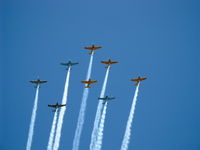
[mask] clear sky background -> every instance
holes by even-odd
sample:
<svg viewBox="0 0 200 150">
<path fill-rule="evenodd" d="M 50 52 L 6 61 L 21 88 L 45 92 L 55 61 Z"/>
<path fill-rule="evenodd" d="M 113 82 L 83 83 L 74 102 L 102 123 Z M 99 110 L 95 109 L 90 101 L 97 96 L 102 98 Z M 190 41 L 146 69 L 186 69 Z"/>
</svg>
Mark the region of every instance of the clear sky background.
<svg viewBox="0 0 200 150">
<path fill-rule="evenodd" d="M 80 150 L 85 150 L 89 149 L 90 137 L 97 106 L 97 103 L 105 73 L 104 65 L 98 62 L 110 58 L 121 63 L 113 65 L 109 77 L 106 95 L 116 96 L 117 100 L 109 102 L 105 126 L 105 131 L 103 143 L 103 150 L 119 150 L 124 133 L 135 88 L 130 79 L 140 75 L 148 77 L 141 85 L 137 104 L 129 150 L 200 150 L 200 96 L 199 91 L 200 61 L 199 57 L 200 53 L 200 0 L 194 0 L 87 0 L 83 1 L 65 0 L 56 1 L 50 0 L 37 0 L 33 1 L 19 0 L 3 0 L 1 7 L 1 44 L 1 86 L 1 104 L 0 115 L 1 119 L 0 150 L 25 150 L 35 93 L 35 88 L 28 81 L 38 77 L 50 81 L 40 88 L 39 103 L 32 146 L 32 150 L 42 150 L 46 149 L 54 113 L 46 105 L 54 103 L 61 102 L 66 74 L 66 69 L 58 63 L 70 60 L 77 61 L 81 64 L 74 67 L 71 73 L 68 104 L 62 131 L 60 150 L 71 150 L 84 85 L 79 82 L 85 79 L 89 61 L 88 52 L 82 48 L 93 43 L 104 47 L 95 54 L 91 78 L 99 80 L 98 84 L 93 85 L 90 91 L 85 123 L 81 140 Z"/>
</svg>

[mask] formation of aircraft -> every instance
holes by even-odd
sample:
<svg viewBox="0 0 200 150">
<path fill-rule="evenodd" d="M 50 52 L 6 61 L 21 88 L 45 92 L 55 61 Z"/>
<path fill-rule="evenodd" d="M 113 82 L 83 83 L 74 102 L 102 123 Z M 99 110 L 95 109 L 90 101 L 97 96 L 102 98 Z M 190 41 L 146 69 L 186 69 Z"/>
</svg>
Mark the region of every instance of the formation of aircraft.
<svg viewBox="0 0 200 150">
<path fill-rule="evenodd" d="M 97 80 L 93 80 L 89 79 L 88 81 L 81 81 L 81 83 L 85 83 L 86 84 L 85 88 L 91 88 L 90 84 L 97 82 Z"/>
<path fill-rule="evenodd" d="M 48 107 L 50 107 L 54 108 L 53 112 L 56 112 L 58 108 L 60 108 L 66 106 L 66 104 L 58 104 L 58 102 L 54 105 L 48 105 Z"/>
<path fill-rule="evenodd" d="M 115 99 L 115 97 L 110 97 L 106 96 L 103 98 L 99 98 L 101 97 L 97 98 L 100 100 L 104 100 L 104 104 L 103 102 L 104 105 L 107 101 Z"/>
<path fill-rule="evenodd" d="M 36 84 L 36 86 L 34 87 L 38 88 L 41 86 L 39 85 L 48 82 L 45 80 L 40 80 L 39 78 L 36 80 L 31 80 L 30 82 L 34 84 Z M 94 54 L 94 51 L 103 47 L 99 46 L 95 46 L 93 43 L 92 46 L 88 47 L 84 47 L 85 49 L 90 50 L 90 53 L 88 54 Z M 107 65 L 106 68 L 112 68 L 109 66 L 116 63 L 120 63 L 117 61 L 113 61 L 110 59 L 107 60 L 109 61 L 102 61 L 100 62 Z M 86 81 L 80 81 L 85 84 L 86 84 L 85 88 L 91 88 L 91 86 L 90 85 L 98 81 L 96 80 L 92 80 L 90 79 Z M 68 61 L 69 62 L 60 63 L 60 64 L 68 67 L 67 69 L 72 66 L 75 65 L 79 64 L 78 62 L 74 62 Z M 58 102 L 54 105 L 48 105 L 48 107 L 56 108 L 53 111 L 55 112 L 57 109 L 63 107 L 67 105 L 65 104 L 58 104 Z M 140 83 L 140 82 L 147 79 L 146 77 L 144 78 L 143 78 L 140 76 L 137 77 L 139 78 L 133 79 L 130 80 L 136 82 L 135 86 L 136 85 L 137 87 Z M 102 100 L 105 102 L 103 103 L 104 105 L 107 101 L 115 99 L 115 97 L 110 97 L 106 96 L 104 97 L 100 97 L 97 99 Z"/>
<path fill-rule="evenodd" d="M 132 79 L 130 80 L 136 82 L 136 84 L 134 85 L 138 86 L 139 85 L 141 81 L 148 79 L 146 78 L 141 78 L 139 75 L 138 78 L 134 79 Z"/>
<path fill-rule="evenodd" d="M 94 51 L 103 47 L 99 46 L 95 46 L 93 43 L 92 46 L 88 47 L 83 47 L 86 49 L 92 51 L 89 53 L 90 55 L 95 54 Z"/>
<path fill-rule="evenodd" d="M 110 66 L 111 64 L 120 63 L 117 61 L 113 61 L 110 59 L 107 61 L 101 61 L 101 63 L 108 65 L 104 68 L 112 68 Z"/>
<path fill-rule="evenodd" d="M 75 65 L 80 64 L 78 62 L 74 62 L 74 63 L 70 61 L 69 61 L 65 63 L 60 63 L 60 64 L 68 67 L 67 70 L 69 69 L 68 68 L 72 66 Z"/>
<path fill-rule="evenodd" d="M 30 81 L 31 83 L 36 84 L 35 88 L 39 87 L 40 84 L 48 82 L 44 80 L 40 80 L 39 78 L 36 80 L 32 80 Z"/>
</svg>

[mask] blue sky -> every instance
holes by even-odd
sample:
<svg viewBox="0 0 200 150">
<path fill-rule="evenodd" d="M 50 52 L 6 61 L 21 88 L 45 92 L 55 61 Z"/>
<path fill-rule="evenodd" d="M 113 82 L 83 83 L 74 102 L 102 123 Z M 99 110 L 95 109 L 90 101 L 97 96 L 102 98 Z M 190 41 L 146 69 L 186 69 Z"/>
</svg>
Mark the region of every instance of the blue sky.
<svg viewBox="0 0 200 150">
<path fill-rule="evenodd" d="M 99 95 L 105 73 L 105 67 L 98 62 L 110 58 L 121 62 L 113 66 L 109 76 L 106 95 L 117 96 L 116 101 L 109 102 L 105 128 L 103 150 L 116 150 L 120 148 L 135 88 L 129 79 L 141 75 L 149 78 L 140 87 L 131 140 L 130 149 L 139 150 L 170 150 L 198 150 L 200 146 L 199 140 L 200 136 L 200 122 L 199 118 L 200 112 L 199 78 L 200 74 L 199 68 L 200 62 L 199 58 L 200 12 L 200 2 L 196 0 L 133 0 L 114 0 L 90 0 L 82 1 L 62 0 L 58 1 L 46 0 L 25 1 L 3 0 L 1 12 L 1 41 L 2 45 L 1 58 L 1 121 L 1 131 L 0 150 L 18 150 L 25 149 L 27 138 L 35 91 L 34 87 L 28 81 L 34 79 L 38 76 L 42 79 L 49 80 L 48 84 L 42 86 L 40 90 L 38 112 L 33 140 L 33 149 L 41 150 L 45 149 L 47 145 L 53 114 L 46 104 L 61 102 L 66 73 L 65 68 L 59 65 L 60 62 L 71 60 L 80 62 L 80 65 L 75 66 L 71 73 L 68 105 L 64 121 L 60 150 L 71 149 L 84 85 L 79 82 L 85 79 L 90 55 L 82 48 L 93 43 L 104 47 L 96 52 L 92 71 L 92 78 L 100 81 L 95 85 L 90 90 L 86 115 L 86 120 L 81 140 L 80 150 L 89 149 L 90 137 L 97 105 L 97 99 Z"/>
</svg>

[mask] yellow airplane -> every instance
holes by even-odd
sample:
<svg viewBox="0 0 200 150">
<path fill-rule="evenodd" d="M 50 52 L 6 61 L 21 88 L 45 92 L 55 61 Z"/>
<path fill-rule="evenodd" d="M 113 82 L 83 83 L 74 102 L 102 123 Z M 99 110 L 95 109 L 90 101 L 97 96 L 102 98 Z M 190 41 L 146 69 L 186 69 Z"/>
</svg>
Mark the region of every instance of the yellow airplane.
<svg viewBox="0 0 200 150">
<path fill-rule="evenodd" d="M 107 60 L 109 61 L 101 61 L 101 63 L 103 63 L 107 65 L 105 68 L 112 68 L 110 66 L 111 64 L 120 63 L 117 61 L 111 61 L 111 59 Z"/>
<path fill-rule="evenodd" d="M 99 46 L 95 46 L 93 43 L 91 47 L 83 47 L 86 49 L 92 51 L 88 54 L 92 55 L 90 54 L 95 54 L 94 51 L 103 47 Z"/>
<path fill-rule="evenodd" d="M 97 82 L 97 80 L 93 80 L 93 82 L 90 78 L 88 81 L 81 81 L 81 83 L 83 83 L 88 84 L 84 87 L 87 88 L 91 88 L 90 84 Z"/>
<path fill-rule="evenodd" d="M 138 86 L 139 85 L 141 81 L 148 79 L 146 78 L 141 78 L 139 75 L 138 78 L 134 79 L 132 79 L 130 80 L 136 82 L 136 84 L 134 85 Z"/>
</svg>

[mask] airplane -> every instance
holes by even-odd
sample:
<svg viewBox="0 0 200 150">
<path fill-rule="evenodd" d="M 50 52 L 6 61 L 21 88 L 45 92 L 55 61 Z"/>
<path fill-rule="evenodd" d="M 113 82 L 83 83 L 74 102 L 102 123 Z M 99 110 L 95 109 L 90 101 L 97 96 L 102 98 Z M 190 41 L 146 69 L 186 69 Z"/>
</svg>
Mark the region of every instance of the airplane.
<svg viewBox="0 0 200 150">
<path fill-rule="evenodd" d="M 70 61 L 66 62 L 68 63 L 60 63 L 61 65 L 68 66 L 67 70 L 70 68 L 68 67 L 72 67 L 71 66 L 79 64 L 78 62 L 76 63 L 74 63 Z"/>
<path fill-rule="evenodd" d="M 28 81 L 37 85 L 34 87 L 36 88 L 40 87 L 40 84 L 48 82 L 44 80 L 40 80 L 39 78 L 36 80 L 34 80 Z"/>
<path fill-rule="evenodd" d="M 135 79 L 131 79 L 131 81 L 135 81 L 137 83 L 134 85 L 138 86 L 139 85 L 141 81 L 148 79 L 146 78 L 141 78 L 139 75 L 138 78 Z"/>
<path fill-rule="evenodd" d="M 109 97 L 107 96 L 103 98 L 98 97 L 100 98 L 97 99 L 102 100 L 104 100 L 104 104 L 103 102 L 104 105 L 107 101 L 115 99 L 115 97 Z"/>
<path fill-rule="evenodd" d="M 95 54 L 94 51 L 103 47 L 99 46 L 95 46 L 93 43 L 91 47 L 83 47 L 86 49 L 92 51 L 89 53 L 90 55 Z"/>
<path fill-rule="evenodd" d="M 65 104 L 58 104 L 58 102 L 54 105 L 48 105 L 48 107 L 56 108 L 52 111 L 55 112 L 56 112 L 57 109 L 62 107 L 67 105 Z"/>
<path fill-rule="evenodd" d="M 91 88 L 90 84 L 97 82 L 97 80 L 93 80 L 93 82 L 90 78 L 88 81 L 81 81 L 81 83 L 83 83 L 88 84 L 84 87 L 87 88 Z"/>
<path fill-rule="evenodd" d="M 110 65 L 113 64 L 118 63 L 118 61 L 111 61 L 111 59 L 107 60 L 109 61 L 102 61 L 100 62 L 108 65 L 108 66 L 104 68 L 111 68 Z"/>
</svg>

